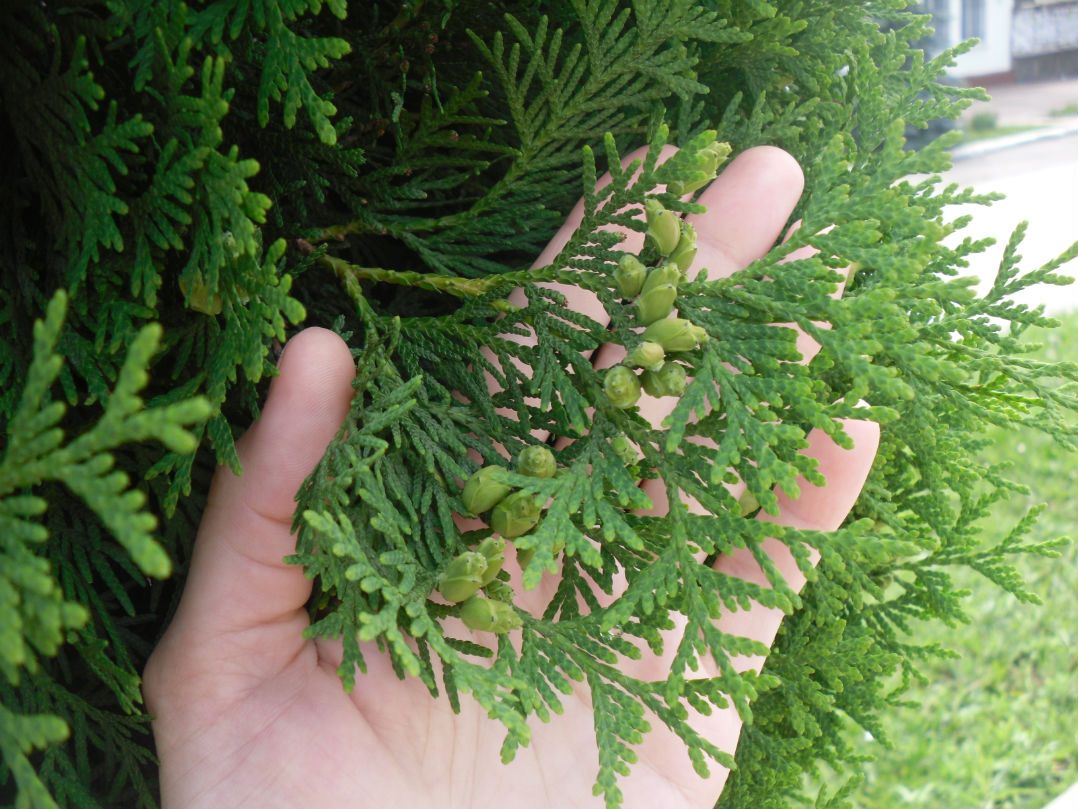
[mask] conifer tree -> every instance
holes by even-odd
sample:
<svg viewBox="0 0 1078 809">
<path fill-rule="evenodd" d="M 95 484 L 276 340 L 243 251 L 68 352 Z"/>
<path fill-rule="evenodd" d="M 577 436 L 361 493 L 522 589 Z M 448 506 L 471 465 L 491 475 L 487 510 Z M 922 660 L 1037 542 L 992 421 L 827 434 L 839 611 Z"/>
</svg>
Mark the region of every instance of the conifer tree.
<svg viewBox="0 0 1078 809">
<path fill-rule="evenodd" d="M 553 0 L 549 2 L 276 0 L 7 0 L 0 8 L 0 140 L 3 144 L 0 256 L 0 795 L 17 806 L 153 806 L 156 773 L 138 676 L 178 597 L 213 466 L 240 468 L 234 441 L 256 414 L 281 344 L 302 324 L 330 325 L 354 345 L 360 371 L 349 421 L 300 494 L 296 557 L 316 581 L 311 634 L 343 639 L 342 688 L 366 667 L 358 640 L 378 640 L 402 677 L 421 677 L 437 700 L 475 699 L 506 727 L 505 758 L 528 740 L 528 719 L 556 721 L 561 691 L 586 680 L 596 702 L 597 788 L 613 808 L 647 709 L 681 736 L 696 768 L 737 764 L 720 806 L 783 806 L 796 799 L 805 768 L 850 761 L 838 730 L 849 720 L 877 733 L 879 712 L 896 709 L 882 682 L 896 671 L 913 680 L 930 648 L 904 639 L 912 619 L 957 622 L 964 613 L 948 570 L 969 565 L 1023 601 L 1034 601 L 1009 560 L 1058 548 L 1024 540 L 1035 512 L 994 548 L 979 544 L 977 520 L 1022 484 L 971 460 L 988 424 L 1033 424 L 1073 447 L 1078 438 L 1061 418 L 1077 401 L 1052 379 L 1078 379 L 1074 364 L 1033 362 L 1022 332 L 1052 320 L 1010 299 L 1028 285 L 1067 283 L 1057 272 L 1078 246 L 1043 267 L 1019 270 L 1022 227 L 1015 229 L 992 289 L 978 298 L 961 271 L 984 241 L 941 242 L 967 222 L 948 216 L 949 205 L 992 200 L 941 182 L 950 135 L 918 151 L 904 149 L 905 128 L 956 115 L 982 92 L 938 83 L 960 48 L 927 61 L 915 45 L 930 24 L 900 0 Z M 660 187 L 699 189 L 731 154 L 765 142 L 790 151 L 808 178 L 792 238 L 729 279 L 634 277 L 610 224 L 643 230 L 645 206 L 676 215 L 701 209 Z M 798 451 L 812 427 L 845 441 L 839 419 L 856 415 L 882 424 L 882 448 L 859 504 L 838 532 L 768 530 L 751 516 L 802 475 L 820 482 Z M 796 551 L 813 583 L 800 597 L 775 573 L 769 590 L 714 573 L 692 555 L 759 545 L 769 533 Z M 713 628 L 713 616 L 755 597 L 791 613 L 761 677 L 738 674 L 728 660 L 755 647 Z M 525 586 L 561 566 L 562 584 L 542 615 L 515 609 L 497 543 L 458 531 L 452 515 L 478 512 L 526 557 Z M 636 637 L 655 647 L 673 611 L 688 625 L 666 681 L 642 682 L 617 669 Z M 690 730 L 686 715 L 731 703 L 747 721 L 736 761 Z M 611 383 L 587 359 L 605 341 L 638 348 L 635 326 L 662 324 Z M 612 326 L 567 313 L 543 280 L 575 285 L 599 295 Z M 679 398 L 666 428 L 651 429 L 628 401 L 641 385 Z M 581 194 L 585 218 L 555 261 L 527 269 Z M 663 480 L 672 499 L 667 517 L 640 517 L 642 477 Z M 676 226 L 633 260 L 649 266 L 687 255 Z M 792 328 L 795 323 L 823 346 L 811 363 L 799 364 Z M 686 676 L 694 654 L 712 654 L 722 673 L 708 681 Z M 530 437 L 536 428 L 573 441 L 547 458 Z M 595 595 L 625 574 L 629 591 L 605 609 Z M 620 169 L 623 154 L 650 146 L 636 176 Z M 453 634 L 455 616 L 490 639 L 485 645 Z M 743 479 L 751 495 L 740 503 L 720 483 Z M 530 349 L 505 336 L 524 328 L 539 335 Z M 688 496 L 707 506 L 699 519 L 681 507 Z M 505 302 L 514 286 L 527 292 L 525 308 Z M 773 266 L 805 245 L 816 255 Z M 677 158 L 658 164 L 663 145 L 679 145 Z M 668 322 L 671 294 L 686 328 Z M 494 374 L 502 392 L 490 395 L 482 372 Z M 851 266 L 843 297 L 829 296 Z M 529 458 L 517 469 L 498 450 Z M 804 547 L 823 556 L 813 571 Z"/>
</svg>

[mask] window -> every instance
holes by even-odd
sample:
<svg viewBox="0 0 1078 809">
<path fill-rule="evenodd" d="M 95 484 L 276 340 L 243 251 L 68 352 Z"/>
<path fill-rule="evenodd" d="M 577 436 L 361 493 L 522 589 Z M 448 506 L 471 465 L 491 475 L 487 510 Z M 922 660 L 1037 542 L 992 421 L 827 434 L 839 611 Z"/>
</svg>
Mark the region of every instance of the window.
<svg viewBox="0 0 1078 809">
<path fill-rule="evenodd" d="M 961 30 L 963 40 L 975 37 L 983 39 L 985 34 L 985 0 L 962 0 Z"/>
</svg>

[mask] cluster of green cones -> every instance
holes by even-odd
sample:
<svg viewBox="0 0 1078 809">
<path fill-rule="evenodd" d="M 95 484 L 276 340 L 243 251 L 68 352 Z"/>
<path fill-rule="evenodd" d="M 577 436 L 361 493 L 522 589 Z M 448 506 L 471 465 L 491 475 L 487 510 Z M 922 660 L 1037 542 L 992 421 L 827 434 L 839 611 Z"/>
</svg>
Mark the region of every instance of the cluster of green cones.
<svg viewBox="0 0 1078 809">
<path fill-rule="evenodd" d="M 512 606 L 512 588 L 499 578 L 505 559 L 506 541 L 522 536 L 536 527 L 542 518 L 542 503 L 538 497 L 525 491 L 513 491 L 513 487 L 501 480 L 500 475 L 504 468 L 495 464 L 482 467 L 465 483 L 461 498 L 468 513 L 484 516 L 492 532 L 481 541 L 475 550 L 459 554 L 447 566 L 439 578 L 438 590 L 447 601 L 461 604 L 460 618 L 472 630 L 504 633 L 520 627 L 523 623 Z M 551 450 L 540 444 L 523 449 L 517 459 L 517 473 L 542 479 L 553 477 L 557 470 L 557 463 Z M 530 552 L 519 550 L 516 555 L 522 567 L 527 567 Z"/>
</svg>

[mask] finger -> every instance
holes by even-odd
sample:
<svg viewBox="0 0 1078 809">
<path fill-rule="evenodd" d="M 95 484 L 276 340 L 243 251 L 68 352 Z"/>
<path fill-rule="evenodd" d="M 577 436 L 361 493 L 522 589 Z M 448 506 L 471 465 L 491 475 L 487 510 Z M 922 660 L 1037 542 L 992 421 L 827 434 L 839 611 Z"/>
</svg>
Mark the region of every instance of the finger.
<svg viewBox="0 0 1078 809">
<path fill-rule="evenodd" d="M 284 563 L 283 558 L 295 551 L 295 539 L 291 530 L 297 490 L 319 460 L 348 413 L 355 369 L 349 349 L 337 335 L 325 329 L 310 328 L 291 338 L 279 363 L 280 373 L 272 382 L 260 417 L 236 445 L 244 472 L 240 477 L 223 467 L 217 471 L 195 545 L 191 569 L 177 619 L 200 621 L 206 632 L 237 630 L 278 621 L 301 610 L 312 588 L 301 567 Z"/>
<path fill-rule="evenodd" d="M 796 348 L 801 357 L 801 363 L 809 363 L 821 348 L 820 344 L 806 332 L 794 324 L 782 324 L 794 328 L 796 332 Z M 783 258 L 780 264 L 798 260 L 811 258 L 819 252 L 812 244 L 805 244 Z M 841 299 L 849 274 L 848 267 L 831 295 L 835 299 Z M 784 245 L 803 224 L 800 220 L 792 225 L 783 240 Z M 830 324 L 826 322 L 814 322 L 818 328 L 830 328 Z M 827 227 L 821 233 L 828 233 L 833 228 Z"/>
<path fill-rule="evenodd" d="M 707 212 L 685 217 L 697 232 L 697 252 L 694 266 L 707 268 L 709 281 L 727 277 L 765 255 L 775 244 L 799 200 L 804 187 L 804 175 L 797 161 L 784 150 L 770 146 L 759 146 L 747 150 L 738 155 L 701 194 L 698 201 L 707 207 Z"/>
<path fill-rule="evenodd" d="M 841 447 L 828 435 L 820 429 L 812 430 L 807 437 L 809 447 L 802 452 L 817 461 L 817 471 L 827 479 L 823 486 L 814 486 L 800 477 L 797 482 L 801 490 L 800 496 L 791 496 L 780 490 L 776 492 L 779 509 L 778 516 L 761 512 L 761 521 L 802 529 L 829 532 L 837 529 L 852 509 L 870 471 L 879 444 L 879 427 L 877 423 L 863 420 L 843 419 L 841 425 L 854 444 L 852 450 Z"/>
<path fill-rule="evenodd" d="M 800 453 L 815 460 L 817 471 L 825 477 L 825 484 L 819 487 L 800 476 L 794 481 L 801 493 L 793 498 L 780 490 L 776 492 L 779 510 L 775 516 L 761 511 L 757 517 L 760 521 L 798 529 L 830 532 L 839 528 L 854 506 L 871 469 L 879 445 L 879 425 L 868 421 L 845 419 L 840 424 L 853 442 L 853 449 L 844 449 L 822 430 L 814 429 L 806 437 L 809 446 Z M 725 631 L 755 639 L 770 645 L 783 615 L 782 610 L 754 606 L 751 610 L 724 614 L 717 625 Z M 736 548 L 720 557 L 715 564 L 716 570 L 763 587 L 771 588 L 767 575 L 749 548 Z M 777 539 L 769 538 L 760 546 L 794 592 L 802 590 L 806 580 L 788 546 Z M 646 514 L 665 515 L 669 506 L 665 489 L 660 487 L 649 493 L 654 505 Z M 706 509 L 695 500 L 682 494 L 687 510 L 695 514 L 707 514 Z M 814 564 L 818 555 L 814 550 L 809 550 Z M 761 616 L 768 612 L 767 621 Z"/>
<path fill-rule="evenodd" d="M 823 486 L 816 486 L 798 477 L 799 497 L 792 497 L 779 490 L 777 494 L 779 510 L 777 516 L 760 511 L 758 520 L 797 529 L 831 532 L 839 528 L 854 506 L 871 469 L 879 444 L 879 424 L 867 421 L 846 419 L 841 421 L 844 430 L 853 442 L 853 449 L 844 449 L 822 430 L 812 430 L 807 437 L 809 447 L 801 452 L 817 462 L 817 471 L 827 479 Z M 749 611 L 724 614 L 717 625 L 725 631 L 758 640 L 770 646 L 783 616 L 781 609 L 756 607 Z M 720 557 L 715 566 L 717 570 L 770 588 L 766 575 L 749 550 L 742 548 Z M 794 592 L 800 591 L 807 581 L 788 546 L 776 539 L 767 539 L 761 547 Z M 762 666 L 763 658 L 750 659 L 746 668 Z M 819 555 L 813 550 L 811 554 L 813 563 Z"/>
<path fill-rule="evenodd" d="M 820 430 L 814 430 L 808 435 L 809 447 L 802 452 L 818 461 L 818 470 L 827 477 L 825 486 L 817 487 L 802 479 L 798 481 L 802 492 L 802 498 L 780 497 L 780 513 L 776 516 L 765 515 L 762 519 L 790 527 L 829 531 L 838 528 L 852 509 L 867 478 L 878 448 L 879 426 L 873 422 L 847 420 L 843 427 L 855 443 L 851 450 L 842 449 Z M 698 781 L 683 755 L 674 755 L 677 745 L 664 745 L 671 735 L 660 726 L 645 741 L 641 756 L 657 762 L 673 781 L 697 788 L 721 786 L 729 772 L 723 766 L 711 765 L 712 777 L 706 782 Z M 780 609 L 753 604 L 752 609 L 735 612 L 725 611 L 715 624 L 720 630 L 733 636 L 754 639 L 771 648 L 784 615 Z M 694 730 L 730 754 L 735 752 L 742 722 L 736 708 L 729 706 L 706 715 L 691 712 L 688 722 Z M 715 568 L 727 574 L 768 586 L 766 578 L 750 553 L 740 549 L 734 555 L 721 557 Z M 763 542 L 764 549 L 780 568 L 790 586 L 799 591 L 805 580 L 786 546 L 774 539 Z M 667 635 L 667 645 L 662 656 L 648 661 L 654 677 L 664 677 L 686 623 L 682 616 L 674 616 L 677 627 Z M 731 661 L 738 671 L 761 671 L 765 656 L 738 656 Z M 720 670 L 710 657 L 704 657 L 696 676 L 715 677 Z M 687 504 L 691 512 L 703 513 L 703 508 L 693 500 Z"/>
</svg>

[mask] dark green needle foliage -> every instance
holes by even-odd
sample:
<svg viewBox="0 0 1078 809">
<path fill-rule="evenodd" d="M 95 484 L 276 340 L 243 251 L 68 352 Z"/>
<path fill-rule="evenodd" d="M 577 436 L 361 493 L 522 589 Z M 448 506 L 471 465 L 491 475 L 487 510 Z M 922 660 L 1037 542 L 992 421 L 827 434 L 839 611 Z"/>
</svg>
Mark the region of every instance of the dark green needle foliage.
<svg viewBox="0 0 1078 809">
<path fill-rule="evenodd" d="M 901 710 L 892 675 L 916 679 L 924 656 L 945 653 L 905 633 L 916 619 L 962 622 L 962 599 L 947 571 L 968 565 L 1023 601 L 1035 601 L 1008 562 L 1016 553 L 1054 554 L 1057 545 L 1026 543 L 1027 519 L 992 548 L 979 543 L 978 520 L 1022 485 L 972 460 L 988 425 L 1033 424 L 1074 447 L 1063 413 L 1074 408 L 1075 365 L 1028 360 L 1024 329 L 1052 321 L 1010 299 L 1024 286 L 1067 282 L 1056 271 L 1078 248 L 1042 268 L 1020 268 L 1020 226 L 988 295 L 976 298 L 962 268 L 985 243 L 940 241 L 964 225 L 947 206 L 991 200 L 939 182 L 949 140 L 906 152 L 904 128 L 955 115 L 980 92 L 936 83 L 954 53 L 927 62 L 914 46 L 929 24 L 898 0 L 563 0 L 559 2 L 272 0 L 8 0 L 0 5 L 0 186 L 0 802 L 22 806 L 153 806 L 157 778 L 138 677 L 177 600 L 214 464 L 239 467 L 233 440 L 255 416 L 281 345 L 300 324 L 326 324 L 348 336 L 361 368 L 348 424 L 299 494 L 297 562 L 315 579 L 310 635 L 342 638 L 344 688 L 367 666 L 358 640 L 377 640 L 402 677 L 422 677 L 435 699 L 477 700 L 506 731 L 503 758 L 512 758 L 536 721 L 555 721 L 575 681 L 588 684 L 595 707 L 596 791 L 615 807 L 638 740 L 659 722 L 680 736 L 697 771 L 734 765 L 721 806 L 840 805 L 844 795 L 798 795 L 806 768 L 857 764 L 840 731 L 851 720 L 878 735 L 880 711 Z M 610 224 L 636 228 L 649 194 L 679 214 L 701 209 L 657 190 L 660 184 L 698 185 L 715 139 L 738 153 L 760 143 L 784 147 L 800 161 L 808 180 L 792 238 L 732 277 L 708 283 L 695 266 L 677 288 L 677 311 L 710 338 L 676 358 L 689 380 L 663 430 L 609 401 L 589 356 L 605 341 L 635 346 L 634 306 L 620 297 L 613 273 L 624 254 Z M 562 584 L 542 611 L 519 610 L 504 571 L 465 602 L 495 630 L 465 637 L 459 611 L 435 592 L 444 568 L 483 539 L 457 529 L 462 481 L 489 464 L 500 482 L 544 505 L 537 527 L 512 541 L 527 563 L 525 587 L 559 570 Z M 881 423 L 882 447 L 865 491 L 843 528 L 832 533 L 773 528 L 747 515 L 722 484 L 743 480 L 764 511 L 776 510 L 776 493 L 823 482 L 800 451 L 811 428 L 848 443 L 838 420 L 852 416 Z M 714 619 L 753 600 L 792 612 L 762 675 L 737 673 L 731 658 L 764 650 L 716 628 Z M 687 717 L 731 704 L 748 723 L 735 759 L 694 733 Z M 522 476 L 506 458 L 535 443 L 534 430 L 565 439 L 553 477 Z M 725 576 L 698 561 L 743 546 L 761 560 L 770 588 Z M 760 548 L 768 534 L 789 545 L 813 582 L 801 596 L 790 590 Z M 566 311 L 564 297 L 540 280 L 580 286 L 600 297 L 611 325 Z M 578 197 L 585 197 L 583 221 L 556 258 L 528 270 Z M 638 680 L 622 662 L 673 644 L 672 666 L 661 680 Z M 642 477 L 661 480 L 672 503 L 667 517 L 643 516 Z M 790 323 L 812 334 L 823 350 L 801 365 Z M 620 160 L 638 146 L 650 146 L 635 175 Z M 717 676 L 699 680 L 697 657 L 713 657 Z M 656 165 L 663 144 L 683 147 L 676 159 Z M 596 191 L 596 177 L 609 168 L 614 182 Z M 685 631 L 663 633 L 679 612 Z M 809 245 L 817 253 L 778 264 Z M 524 306 L 505 300 L 523 286 Z"/>
</svg>

